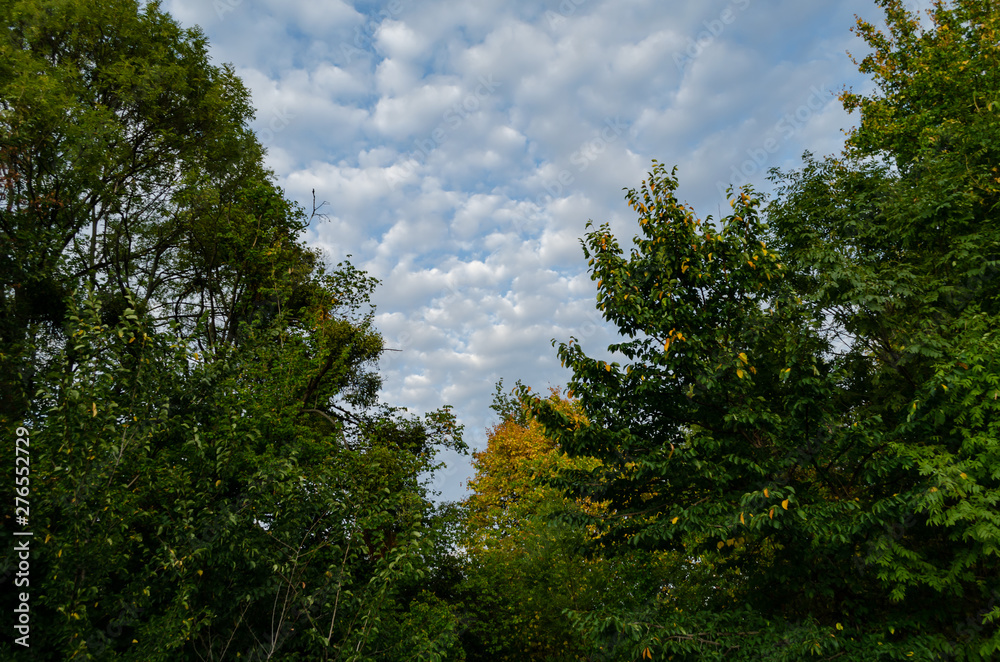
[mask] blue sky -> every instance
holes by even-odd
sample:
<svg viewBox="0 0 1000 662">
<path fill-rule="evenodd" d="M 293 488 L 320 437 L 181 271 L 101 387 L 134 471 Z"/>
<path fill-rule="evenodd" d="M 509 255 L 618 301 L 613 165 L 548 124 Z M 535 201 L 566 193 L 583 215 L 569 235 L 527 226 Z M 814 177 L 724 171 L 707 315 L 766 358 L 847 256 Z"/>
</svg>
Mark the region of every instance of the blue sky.
<svg viewBox="0 0 1000 662">
<path fill-rule="evenodd" d="M 616 337 L 595 311 L 595 292 L 579 245 L 586 221 L 609 222 L 625 246 L 637 227 L 625 204 L 623 187 L 638 187 L 654 159 L 679 167 L 680 196 L 703 217 L 726 209 L 725 187 L 749 183 L 767 192 L 766 169 L 797 167 L 804 149 L 819 154 L 837 153 L 852 119 L 834 98 L 845 86 L 864 92 L 871 88 L 846 53 L 863 56 L 866 45 L 849 31 L 858 15 L 879 23 L 882 16 L 872 0 L 699 0 L 522 0 L 349 2 L 345 0 L 168 0 L 162 5 L 184 26 L 202 26 L 217 64 L 231 63 L 252 92 L 258 135 L 268 150 L 268 162 L 288 196 L 310 209 L 312 188 L 328 217 L 311 225 L 305 238 L 334 264 L 346 256 L 383 282 L 375 297 L 377 326 L 392 349 L 381 364 L 385 401 L 421 412 L 453 404 L 473 448 L 484 447 L 494 386 L 501 377 L 509 387 L 518 379 L 538 390 L 565 384 L 570 374 L 560 366 L 550 341 L 578 337 L 587 352 L 600 358 Z M 460 499 L 471 470 L 468 461 L 448 456 L 449 466 L 434 481 L 444 499 Z M 924 9 L 930 2 L 911 0 L 911 8 Z"/>
</svg>

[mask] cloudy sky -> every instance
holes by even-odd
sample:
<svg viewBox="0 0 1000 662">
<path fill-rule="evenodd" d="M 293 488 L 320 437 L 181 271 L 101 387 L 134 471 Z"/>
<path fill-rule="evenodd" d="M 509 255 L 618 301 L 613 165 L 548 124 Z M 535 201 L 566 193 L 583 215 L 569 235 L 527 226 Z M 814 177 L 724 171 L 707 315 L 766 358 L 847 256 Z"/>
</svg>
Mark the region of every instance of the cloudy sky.
<svg viewBox="0 0 1000 662">
<path fill-rule="evenodd" d="M 849 31 L 857 16 L 881 20 L 873 0 L 479 0 L 470 3 L 451 0 L 166 0 L 163 6 L 185 26 L 202 26 L 217 64 L 231 63 L 250 89 L 258 112 L 254 126 L 268 151 L 268 161 L 288 195 L 310 209 L 313 188 L 327 218 L 312 224 L 306 238 L 335 264 L 346 256 L 383 282 L 376 295 L 377 325 L 393 351 L 382 362 L 385 400 L 421 413 L 452 403 L 474 448 L 484 447 L 494 386 L 501 377 L 509 387 L 518 379 L 538 390 L 565 384 L 570 375 L 560 366 L 550 341 L 577 337 L 591 356 L 603 356 L 615 337 L 595 311 L 595 285 L 589 277 L 579 244 L 586 221 L 609 222 L 621 239 L 634 235 L 635 218 L 625 206 L 623 187 L 638 187 L 654 159 L 679 167 L 680 196 L 703 217 L 727 208 L 725 187 L 750 183 L 767 192 L 766 169 L 797 167 L 804 149 L 821 155 L 838 151 L 854 118 L 846 115 L 834 96 L 846 86 L 861 92 L 871 87 L 846 54 L 864 55 L 866 45 Z M 449 467 L 435 481 L 444 499 L 461 499 L 471 470 L 467 461 L 449 457 Z"/>
</svg>

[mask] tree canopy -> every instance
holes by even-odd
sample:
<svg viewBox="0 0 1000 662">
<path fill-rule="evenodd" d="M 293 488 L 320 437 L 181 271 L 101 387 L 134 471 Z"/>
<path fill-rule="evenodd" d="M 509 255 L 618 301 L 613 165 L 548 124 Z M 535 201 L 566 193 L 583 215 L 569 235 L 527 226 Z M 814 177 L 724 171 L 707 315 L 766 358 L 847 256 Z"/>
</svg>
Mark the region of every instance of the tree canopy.
<svg viewBox="0 0 1000 662">
<path fill-rule="evenodd" d="M 871 98 L 844 91 L 843 105 L 862 114 L 841 155 L 818 160 L 808 155 L 801 171 L 774 174 L 778 196 L 766 206 L 752 189 L 733 192 L 728 217 L 701 220 L 675 197 L 677 178 L 658 162 L 640 188 L 627 191 L 626 201 L 638 215 L 639 233 L 627 255 L 605 225 L 590 230 L 582 245 L 598 287 L 598 307 L 624 338 L 610 348 L 625 359 L 622 365 L 590 359 L 574 339 L 558 345 L 559 356 L 574 372 L 570 386 L 591 425 L 578 427 L 543 399 L 531 398 L 533 413 L 570 456 L 596 456 L 601 466 L 562 481 L 570 494 L 608 503 L 612 516 L 591 520 L 620 549 L 675 550 L 712 566 L 727 580 L 706 591 L 705 608 L 636 619 L 626 612 L 588 621 L 590 628 L 635 627 L 635 658 L 648 650 L 681 659 L 801 659 L 811 653 L 826 659 L 991 659 L 1000 648 L 997 597 L 1000 593 L 998 391 L 997 220 L 997 12 L 992 2 L 936 3 L 926 32 L 900 1 L 884 0 L 888 34 L 861 20 L 857 30 L 874 51 L 859 63 L 879 87 Z"/>
<path fill-rule="evenodd" d="M 678 172 L 655 160 L 646 180 L 624 196 L 638 223 L 628 249 L 603 225 L 588 224 L 582 243 L 602 315 L 621 332 L 610 362 L 591 358 L 575 337 L 554 344 L 573 377 L 566 390 L 540 396 L 519 382 L 513 398 L 497 386 L 498 422 L 475 461 L 468 500 L 438 507 L 428 486 L 441 448 L 466 452 L 461 426 L 449 407 L 416 416 L 382 401 L 376 362 L 384 350 L 369 297 L 379 283 L 347 261 L 331 266 L 301 238 L 313 215 L 285 198 L 252 131 L 248 91 L 230 67 L 210 64 L 202 32 L 181 27 L 153 1 L 12 0 L 0 6 L 0 422 L 10 438 L 30 436 L 30 469 L 4 488 L 5 499 L 30 502 L 29 524 L 3 520 L 7 550 L 19 528 L 31 530 L 30 583 L 3 591 L 7 614 L 29 593 L 32 659 L 157 660 L 803 660 L 991 660 L 1000 652 L 1000 183 L 999 14 L 992 0 L 935 2 L 926 28 L 901 0 L 878 0 L 887 28 L 859 19 L 856 30 L 872 51 L 857 63 L 877 84 L 870 96 L 844 90 L 840 101 L 860 115 L 840 155 L 806 156 L 800 170 L 772 173 L 776 194 L 768 201 L 751 187 L 731 191 L 727 216 L 701 218 L 677 197 Z M 6 660 L 25 650 L 5 639 L 0 652 Z M 15 467 L 15 445 L 7 444 L 0 455 Z M 2 581 L 14 584 L 11 554 Z"/>
<path fill-rule="evenodd" d="M 0 40 L 0 393 L 0 419 L 12 440 L 17 426 L 30 431 L 30 475 L 3 489 L 9 500 L 30 495 L 29 529 L 33 532 L 30 583 L 31 659 L 402 659 L 438 659 L 459 649 L 454 610 L 432 592 L 448 542 L 426 485 L 439 448 L 464 449 L 461 430 L 449 408 L 416 417 L 380 401 L 376 361 L 384 349 L 368 299 L 377 281 L 346 262 L 330 268 L 300 237 L 310 217 L 276 186 L 252 130 L 248 91 L 229 67 L 211 65 L 202 33 L 181 27 L 155 3 L 20 0 L 0 6 L 4 30 Z M 22 649 L 6 639 L 0 646 L 5 658 Z M 18 591 L 4 590 L 7 614 Z M 8 514 L 4 527 L 9 545 L 14 522 Z M 2 453 L 14 466 L 12 443 Z M 13 582 L 9 559 L 3 581 Z"/>
</svg>

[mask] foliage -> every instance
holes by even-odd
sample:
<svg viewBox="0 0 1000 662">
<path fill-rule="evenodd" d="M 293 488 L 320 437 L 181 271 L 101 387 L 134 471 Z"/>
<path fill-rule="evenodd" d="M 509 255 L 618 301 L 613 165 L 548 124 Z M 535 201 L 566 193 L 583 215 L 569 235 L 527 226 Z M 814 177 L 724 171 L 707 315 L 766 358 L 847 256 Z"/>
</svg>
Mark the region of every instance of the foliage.
<svg viewBox="0 0 1000 662">
<path fill-rule="evenodd" d="M 640 221 L 634 249 L 626 256 L 606 225 L 590 231 L 583 244 L 598 286 L 598 307 L 625 338 L 611 347 L 625 363 L 593 361 L 572 338 L 557 349 L 574 374 L 571 387 L 591 425 L 579 426 L 546 400 L 534 398 L 531 412 L 569 456 L 596 457 L 601 465 L 563 478 L 570 495 L 608 504 L 609 517 L 580 519 L 598 527 L 609 552 L 642 549 L 680 552 L 717 577 L 691 586 L 703 596 L 682 612 L 649 604 L 577 620 L 591 634 L 632 633 L 627 656 L 674 655 L 673 659 L 802 659 L 807 653 L 829 659 L 990 659 L 1000 647 L 996 603 L 1000 590 L 998 397 L 997 293 L 996 175 L 997 15 L 991 2 L 935 3 L 932 29 L 924 33 L 900 1 L 884 0 L 890 37 L 861 20 L 858 29 L 875 51 L 860 66 L 875 75 L 881 94 L 870 99 L 844 92 L 845 107 L 861 109 L 862 119 L 841 158 L 807 159 L 802 171 L 777 176 L 779 197 L 761 213 L 761 202 L 750 188 L 734 195 L 730 216 L 702 221 L 675 198 L 676 177 L 655 161 L 648 180 L 625 196 Z"/>
<path fill-rule="evenodd" d="M 517 380 L 514 389 L 507 393 L 503 387 L 503 381 L 501 378 L 495 386 L 494 399 L 490 407 L 498 417 L 500 422 L 512 421 L 522 427 L 528 427 L 528 413 L 526 408 L 516 396 L 516 392 L 524 386 L 521 380 Z"/>
<path fill-rule="evenodd" d="M 285 199 L 262 164 L 263 150 L 246 124 L 252 117 L 248 91 L 230 68 L 210 65 L 205 38 L 197 29 L 181 29 L 155 2 L 139 4 L 133 0 L 114 0 L 97 4 L 82 1 L 18 0 L 0 6 L 0 20 L 5 27 L 0 42 L 0 246 L 0 377 L 5 397 L 0 414 L 11 420 L 21 417 L 35 389 L 34 375 L 65 339 L 66 298 L 75 294 L 78 305 L 86 285 L 98 288 L 106 321 L 113 322 L 125 307 L 126 292 L 135 293 L 137 311 L 161 323 L 172 318 L 191 335 L 201 319 L 206 321 L 195 341 L 204 352 L 232 342 L 240 324 L 276 306 L 276 273 L 295 285 L 297 296 L 285 302 L 293 306 L 314 297 L 317 285 L 310 277 L 319 259 L 295 239 L 307 221 L 302 210 Z"/>
<path fill-rule="evenodd" d="M 4 204 L 0 210 L 0 420 L 6 430 L 22 424 L 31 431 L 30 528 L 35 534 L 31 561 L 32 658 L 44 659 L 400 659 L 461 659 L 454 608 L 421 586 L 440 580 L 449 543 L 425 487 L 442 446 L 465 452 L 461 429 L 448 407 L 419 418 L 379 402 L 375 364 L 383 349 L 368 298 L 377 281 L 345 262 L 331 270 L 299 238 L 308 218 L 285 198 L 262 163 L 263 151 L 249 128 L 249 93 L 229 68 L 210 65 L 203 35 L 179 27 L 156 3 L 20 0 L 0 5 L 5 30 L 0 40 L 0 180 Z M 15 591 L 4 590 L 6 609 Z"/>
<path fill-rule="evenodd" d="M 422 526 L 431 508 L 416 476 L 433 469 L 432 452 L 407 450 L 329 417 L 312 415 L 300 398 L 327 365 L 326 355 L 290 333 L 275 343 L 273 325 L 249 334 L 239 353 L 209 362 L 178 336 L 150 329 L 129 308 L 116 328 L 101 324 L 97 301 L 88 298 L 86 310 L 72 314 L 75 370 L 68 370 L 65 358 L 40 398 L 45 412 L 33 440 L 33 529 L 40 542 L 31 575 L 41 586 L 35 597 L 35 632 L 45 633 L 32 649 L 39 658 L 203 659 L 239 652 L 252 657 L 308 655 L 310 659 L 393 659 L 374 654 L 398 633 L 384 624 L 417 622 L 447 631 L 450 611 L 429 601 L 398 602 L 400 588 L 421 578 L 434 543 Z M 424 446 L 456 443 L 454 427 L 444 433 L 427 433 Z M 418 628 L 410 637 L 426 636 L 430 652 L 441 635 Z M 394 423 L 397 427 L 429 426 L 413 420 Z M 382 418 L 380 430 L 394 422 Z M 331 372 L 347 369 L 340 361 Z"/>
<path fill-rule="evenodd" d="M 473 454 L 473 464 L 476 474 L 467 484 L 472 492 L 467 501 L 467 521 L 475 535 L 466 542 L 474 549 L 495 547 L 516 533 L 525 520 L 536 515 L 544 515 L 586 505 L 571 503 L 557 491 L 541 482 L 538 478 L 555 476 L 562 470 L 574 468 L 589 469 L 595 463 L 585 457 L 571 460 L 557 448 L 552 440 L 544 436 L 538 423 L 522 412 L 500 422 L 489 431 L 486 451 Z M 574 404 L 553 392 L 550 399 L 579 424 L 584 420 Z M 518 424 L 517 416 L 521 416 L 525 424 Z"/>
<path fill-rule="evenodd" d="M 604 559 L 599 546 L 588 544 L 588 530 L 571 523 L 575 512 L 605 513 L 600 504 L 568 499 L 559 489 L 547 484 L 566 470 L 590 470 L 598 463 L 590 458 L 568 458 L 542 430 L 539 424 L 524 411 L 510 414 L 490 431 L 486 450 L 473 456 L 476 475 L 469 483 L 472 493 L 466 501 L 466 531 L 463 546 L 468 560 L 462 590 L 466 595 L 465 618 L 469 624 L 465 639 L 469 659 L 510 660 L 536 659 L 557 660 L 588 659 L 591 645 L 584 633 L 574 628 L 566 612 L 590 612 L 599 607 L 627 603 L 636 595 L 661 589 L 669 568 L 663 555 L 639 554 L 616 559 Z M 577 424 L 586 424 L 577 404 L 553 391 L 547 400 Z M 524 406 L 514 400 L 519 411 Z"/>
<path fill-rule="evenodd" d="M 766 207 L 751 188 L 734 193 L 729 216 L 702 220 L 676 198 L 677 176 L 659 163 L 625 199 L 638 217 L 638 234 L 627 254 L 606 226 L 589 226 L 582 246 L 598 288 L 597 307 L 622 333 L 613 363 L 591 359 L 574 338 L 557 350 L 574 375 L 568 395 L 496 394 L 498 416 L 464 504 L 434 508 L 426 488 L 440 448 L 466 449 L 449 407 L 418 418 L 379 401 L 375 363 L 383 350 L 368 297 L 378 282 L 346 262 L 331 269 L 299 240 L 309 217 L 277 188 L 250 129 L 249 93 L 230 68 L 210 65 L 202 33 L 181 28 L 153 1 L 13 0 L 0 8 L 0 424 L 31 429 L 31 611 L 33 659 L 623 660 L 992 659 L 1000 649 L 1000 334 L 998 13 L 990 0 L 935 2 L 926 32 L 899 0 L 878 0 L 888 19 L 885 33 L 862 19 L 856 29 L 873 51 L 858 64 L 876 80 L 874 95 L 842 94 L 861 119 L 838 158 L 807 158 L 801 171 L 774 174 L 779 197 Z"/>
<path fill-rule="evenodd" d="M 462 592 L 468 596 L 465 618 L 470 625 L 464 639 L 471 659 L 511 660 L 532 659 L 579 659 L 580 638 L 566 626 L 561 610 L 594 599 L 589 574 L 594 565 L 581 554 L 584 535 L 552 521 L 548 518 L 574 506 L 557 491 L 544 485 L 538 478 L 555 473 L 569 461 L 540 430 L 538 424 L 528 418 L 520 402 L 504 395 L 499 384 L 494 407 L 504 418 L 489 431 L 487 449 L 474 455 L 475 477 L 468 482 L 471 493 L 465 504 L 463 547 L 467 558 Z M 551 399 L 570 411 L 573 405 L 553 392 Z"/>
</svg>

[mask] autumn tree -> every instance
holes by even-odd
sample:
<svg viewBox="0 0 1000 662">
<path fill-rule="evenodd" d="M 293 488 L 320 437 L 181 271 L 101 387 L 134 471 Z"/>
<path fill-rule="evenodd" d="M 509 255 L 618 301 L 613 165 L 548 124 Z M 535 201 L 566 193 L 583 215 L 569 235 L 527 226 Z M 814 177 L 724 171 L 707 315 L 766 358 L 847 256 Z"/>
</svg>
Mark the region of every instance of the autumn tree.
<svg viewBox="0 0 1000 662">
<path fill-rule="evenodd" d="M 517 399 L 496 398 L 493 406 L 504 417 L 488 433 L 486 450 L 473 454 L 474 476 L 468 483 L 471 493 L 465 503 L 465 534 L 462 540 L 467 559 L 463 592 L 468 596 L 466 646 L 471 660 L 574 659 L 581 646 L 577 636 L 562 621 L 562 610 L 578 601 L 588 590 L 585 585 L 586 561 L 573 551 L 580 541 L 579 535 L 544 518 L 574 505 L 561 494 L 537 479 L 554 474 L 569 461 L 542 432 L 537 423 L 526 418 Z M 565 408 L 572 409 L 572 404 L 553 393 L 552 398 Z"/>
<path fill-rule="evenodd" d="M 590 231 L 583 242 L 598 288 L 598 307 L 625 337 L 611 348 L 623 361 L 609 363 L 589 358 L 574 339 L 559 345 L 559 356 L 575 371 L 571 386 L 591 426 L 581 427 L 542 398 L 531 407 L 547 433 L 571 456 L 596 457 L 600 465 L 568 482 L 572 496 L 606 502 L 614 515 L 591 521 L 613 549 L 676 550 L 711 566 L 719 579 L 702 588 L 704 608 L 613 613 L 581 623 L 595 633 L 635 632 L 628 655 L 669 654 L 675 659 L 901 659 L 991 659 L 1000 648 L 998 482 L 998 261 L 996 144 L 1000 144 L 997 15 L 994 3 L 974 0 L 934 4 L 928 30 L 897 0 L 882 0 L 888 32 L 861 20 L 857 30 L 874 52 L 859 63 L 879 86 L 871 98 L 844 92 L 844 106 L 862 113 L 842 156 L 808 160 L 800 171 L 776 175 L 779 196 L 767 207 L 751 189 L 733 193 L 728 217 L 702 220 L 676 199 L 676 176 L 655 162 L 648 179 L 625 196 L 640 225 L 627 255 L 605 225 Z"/>
<path fill-rule="evenodd" d="M 498 397 L 493 408 L 504 418 L 489 431 L 487 449 L 474 455 L 475 477 L 468 483 L 472 493 L 464 504 L 466 514 L 463 547 L 466 557 L 464 619 L 468 626 L 464 639 L 469 660 L 574 660 L 587 658 L 593 646 L 583 631 L 574 627 L 568 613 L 591 613 L 601 605 L 627 602 L 634 594 L 655 591 L 666 583 L 666 558 L 647 554 L 624 555 L 614 559 L 603 558 L 599 545 L 588 545 L 589 530 L 575 523 L 577 513 L 607 514 L 602 504 L 568 498 L 554 483 L 565 470 L 591 471 L 598 463 L 593 458 L 569 458 L 543 430 L 516 398 Z M 587 425 L 577 403 L 553 391 L 547 400 L 578 425 Z"/>
</svg>

